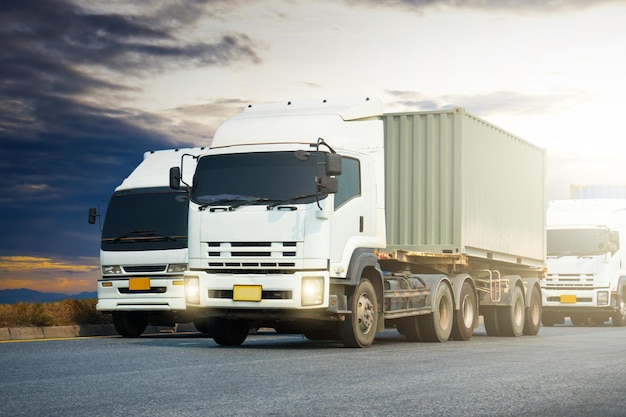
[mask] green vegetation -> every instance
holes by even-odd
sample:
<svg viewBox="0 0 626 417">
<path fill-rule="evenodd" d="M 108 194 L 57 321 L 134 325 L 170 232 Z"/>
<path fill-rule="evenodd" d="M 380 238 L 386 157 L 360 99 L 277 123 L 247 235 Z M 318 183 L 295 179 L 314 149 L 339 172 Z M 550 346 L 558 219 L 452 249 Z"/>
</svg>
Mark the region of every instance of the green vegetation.
<svg viewBox="0 0 626 417">
<path fill-rule="evenodd" d="M 84 324 L 107 324 L 112 322 L 111 315 L 102 313 L 96 310 L 97 299 L 68 299 L 60 301 L 47 303 L 31 303 L 25 302 L 14 304 L 4 304 L 0 305 L 0 327 L 54 326 Z"/>
</svg>

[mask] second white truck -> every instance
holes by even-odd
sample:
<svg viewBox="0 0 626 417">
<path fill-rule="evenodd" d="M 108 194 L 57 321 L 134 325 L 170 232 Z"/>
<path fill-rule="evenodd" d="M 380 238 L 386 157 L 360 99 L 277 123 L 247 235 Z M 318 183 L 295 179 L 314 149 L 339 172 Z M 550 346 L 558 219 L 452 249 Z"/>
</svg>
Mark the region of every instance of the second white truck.
<svg viewBox="0 0 626 417">
<path fill-rule="evenodd" d="M 568 316 L 574 325 L 601 325 L 610 319 L 614 326 L 624 326 L 626 320 L 626 249 L 620 244 L 626 235 L 626 199 L 579 199 L 551 201 L 547 211 L 547 278 L 543 283 L 543 324 L 547 326 L 563 323 Z"/>
<path fill-rule="evenodd" d="M 174 190 L 170 188 L 167 170 L 172 164 L 181 165 L 181 159 L 184 154 L 198 155 L 203 148 L 181 148 L 146 152 L 142 161 L 117 188 L 109 200 L 101 236 L 100 260 L 102 277 L 98 282 L 97 291 L 98 295 L 97 310 L 112 313 L 113 322 L 117 332 L 124 337 L 136 337 L 143 333 L 148 323 L 159 325 L 172 325 L 176 323 L 189 322 L 193 319 L 186 311 L 183 274 L 188 262 L 187 238 L 188 198 L 186 190 Z M 187 157 L 183 161 L 184 178 L 190 181 L 195 169 L 195 158 Z M 88 222 L 96 223 L 97 209 L 91 208 Z"/>
<path fill-rule="evenodd" d="M 535 335 L 539 331 L 541 316 L 541 282 L 545 256 L 544 150 L 460 109 L 442 111 L 384 114 L 380 101 L 366 98 L 275 103 L 253 105 L 220 126 L 209 149 L 200 156 L 190 193 L 189 230 L 189 270 L 185 272 L 186 306 L 203 320 L 218 345 L 243 344 L 250 328 L 265 326 L 284 332 L 299 332 L 311 339 L 335 339 L 349 347 L 367 347 L 373 343 L 377 332 L 392 327 L 411 341 L 443 342 L 449 339 L 468 340 L 483 315 L 487 334 L 504 336 Z M 172 187 L 178 187 L 181 170 L 174 166 L 171 171 Z"/>
</svg>

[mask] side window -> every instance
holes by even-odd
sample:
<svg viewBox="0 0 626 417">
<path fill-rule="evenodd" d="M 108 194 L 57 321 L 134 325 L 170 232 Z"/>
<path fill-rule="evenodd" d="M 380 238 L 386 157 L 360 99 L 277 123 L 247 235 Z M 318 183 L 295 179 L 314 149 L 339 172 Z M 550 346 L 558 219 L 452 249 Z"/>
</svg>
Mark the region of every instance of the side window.
<svg viewBox="0 0 626 417">
<path fill-rule="evenodd" d="M 350 158 L 344 157 L 342 159 L 342 171 L 341 175 L 337 176 L 338 182 L 338 191 L 335 195 L 334 200 L 334 206 L 335 210 L 349 200 L 360 195 L 360 165 L 358 160 Z"/>
</svg>

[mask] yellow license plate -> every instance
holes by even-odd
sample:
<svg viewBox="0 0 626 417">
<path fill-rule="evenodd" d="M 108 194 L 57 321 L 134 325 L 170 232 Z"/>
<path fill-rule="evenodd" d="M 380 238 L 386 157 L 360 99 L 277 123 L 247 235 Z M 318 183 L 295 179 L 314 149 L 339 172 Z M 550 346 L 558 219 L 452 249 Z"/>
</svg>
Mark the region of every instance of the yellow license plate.
<svg viewBox="0 0 626 417">
<path fill-rule="evenodd" d="M 262 285 L 235 285 L 233 288 L 233 301 L 253 301 L 260 302 L 262 298 Z"/>
<path fill-rule="evenodd" d="M 561 295 L 560 298 L 560 302 L 563 303 L 576 303 L 577 300 L 576 295 Z"/>
<path fill-rule="evenodd" d="M 141 291 L 150 290 L 150 278 L 130 278 L 129 281 L 129 290 L 132 291 Z"/>
</svg>

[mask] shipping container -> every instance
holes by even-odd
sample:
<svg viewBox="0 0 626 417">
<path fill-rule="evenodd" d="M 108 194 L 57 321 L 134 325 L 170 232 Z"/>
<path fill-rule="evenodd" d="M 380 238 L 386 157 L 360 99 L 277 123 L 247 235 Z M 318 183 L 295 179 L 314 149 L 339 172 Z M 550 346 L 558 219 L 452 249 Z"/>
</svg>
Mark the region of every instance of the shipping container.
<svg viewBox="0 0 626 417">
<path fill-rule="evenodd" d="M 386 204 L 387 248 L 436 253 L 462 253 L 471 256 L 533 266 L 542 266 L 545 258 L 545 151 L 538 147 L 459 108 L 447 111 L 388 114 L 384 116 L 385 128 Z"/>
</svg>

